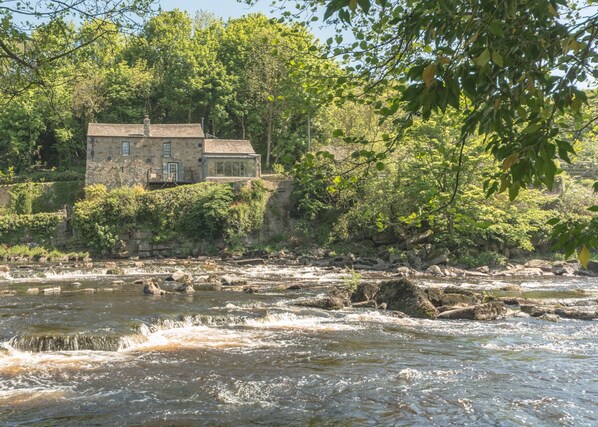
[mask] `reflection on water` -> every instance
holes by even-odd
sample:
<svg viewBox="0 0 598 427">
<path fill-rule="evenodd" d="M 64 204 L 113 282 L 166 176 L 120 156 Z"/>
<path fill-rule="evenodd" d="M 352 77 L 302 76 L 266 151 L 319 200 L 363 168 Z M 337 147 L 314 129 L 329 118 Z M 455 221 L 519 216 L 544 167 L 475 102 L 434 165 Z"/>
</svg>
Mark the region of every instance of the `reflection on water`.
<svg viewBox="0 0 598 427">
<path fill-rule="evenodd" d="M 343 283 L 344 272 L 314 269 L 268 268 L 262 266 L 234 272 L 261 288 L 261 293 L 250 295 L 239 292 L 199 292 L 191 296 L 144 297 L 140 285 L 132 285 L 134 277 L 125 277 L 126 284 L 111 293 L 26 294 L 29 287 L 68 287 L 57 271 L 49 280 L 37 277 L 0 279 L 0 287 L 17 291 L 16 296 L 1 298 L 0 303 L 0 418 L 1 425 L 234 425 L 271 424 L 286 425 L 373 425 L 597 425 L 598 417 L 598 323 L 567 320 L 556 323 L 517 317 L 491 322 L 441 321 L 393 318 L 378 310 L 353 309 L 331 312 L 295 307 L 291 301 L 325 292 L 327 286 Z M 597 280 L 573 278 L 557 280 L 467 283 L 469 287 L 496 290 L 514 284 L 531 297 L 570 298 L 596 298 Z M 77 272 L 81 287 L 99 289 L 114 279 Z M 283 291 L 289 284 L 301 283 L 302 291 Z M 136 278 L 151 271 L 131 271 Z M 170 272 L 163 266 L 152 274 Z"/>
</svg>

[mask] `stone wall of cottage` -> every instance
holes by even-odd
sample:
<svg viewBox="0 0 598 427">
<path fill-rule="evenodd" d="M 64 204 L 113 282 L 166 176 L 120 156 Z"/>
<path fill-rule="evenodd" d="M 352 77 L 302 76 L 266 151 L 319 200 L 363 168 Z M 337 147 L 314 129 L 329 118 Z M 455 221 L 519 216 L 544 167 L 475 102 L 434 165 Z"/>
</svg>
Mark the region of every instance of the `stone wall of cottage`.
<svg viewBox="0 0 598 427">
<path fill-rule="evenodd" d="M 114 188 L 122 186 L 147 185 L 149 177 L 160 181 L 165 172 L 165 164 L 169 162 L 179 163 L 179 181 L 197 182 L 201 180 L 199 159 L 202 151 L 198 145 L 203 141 L 199 138 L 160 138 L 135 136 L 136 137 L 87 137 L 87 154 L 86 185 L 103 184 L 110 188 Z M 130 142 L 130 156 L 122 156 L 121 148 L 124 141 Z M 171 156 L 166 159 L 163 155 L 163 144 L 167 142 L 171 143 Z"/>
</svg>

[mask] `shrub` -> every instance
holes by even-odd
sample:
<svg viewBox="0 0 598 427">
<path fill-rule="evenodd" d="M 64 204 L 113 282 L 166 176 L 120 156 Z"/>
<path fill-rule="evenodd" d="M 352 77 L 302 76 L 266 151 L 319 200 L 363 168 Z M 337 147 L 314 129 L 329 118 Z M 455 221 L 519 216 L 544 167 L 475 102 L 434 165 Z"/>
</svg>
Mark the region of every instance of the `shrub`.
<svg viewBox="0 0 598 427">
<path fill-rule="evenodd" d="M 86 198 L 75 204 L 72 224 L 78 242 L 99 251 L 112 249 L 121 233 L 136 231 L 151 231 L 155 242 L 167 241 L 181 238 L 196 242 L 205 239 L 225 238 L 236 239 L 256 230 L 262 224 L 265 208 L 267 191 L 261 182 L 255 182 L 235 194 L 230 184 L 203 183 L 154 191 L 146 191 L 140 188 L 121 188 L 108 192 L 104 186 L 90 186 L 85 189 Z"/>
<path fill-rule="evenodd" d="M 28 242 L 33 242 L 39 244 L 50 244 L 53 237 L 55 236 L 56 230 L 60 217 L 53 213 L 40 213 L 42 214 L 18 215 L 10 215 L 0 216 L 0 243 L 11 245 Z"/>
<path fill-rule="evenodd" d="M 461 255 L 456 261 L 457 265 L 462 265 L 467 268 L 473 268 L 483 266 L 501 266 L 505 265 L 506 261 L 506 257 L 496 252 L 490 251 L 485 252 L 480 252 L 475 255 L 467 254 Z"/>
</svg>

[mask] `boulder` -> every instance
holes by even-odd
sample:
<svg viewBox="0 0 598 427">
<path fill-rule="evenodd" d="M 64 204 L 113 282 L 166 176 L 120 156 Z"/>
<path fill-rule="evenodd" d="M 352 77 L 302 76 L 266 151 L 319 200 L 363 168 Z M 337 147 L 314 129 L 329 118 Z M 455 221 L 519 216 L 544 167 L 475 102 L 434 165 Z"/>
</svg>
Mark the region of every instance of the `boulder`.
<svg viewBox="0 0 598 427">
<path fill-rule="evenodd" d="M 419 243 L 427 241 L 433 234 L 433 230 L 427 230 L 427 231 L 419 235 L 413 236 L 402 243 L 401 243 L 400 247 L 403 248 L 409 248 L 413 245 Z"/>
<path fill-rule="evenodd" d="M 169 280 L 185 284 L 190 284 L 193 282 L 193 278 L 191 274 L 178 270 L 177 270 L 168 278 L 165 280 Z"/>
<path fill-rule="evenodd" d="M 568 308 L 556 308 L 553 313 L 563 318 L 573 319 L 580 320 L 591 320 L 598 319 L 598 311 L 590 311 Z"/>
<path fill-rule="evenodd" d="M 39 288 L 28 288 L 26 291 L 26 293 L 31 295 L 35 294 L 39 294 L 40 291 Z"/>
<path fill-rule="evenodd" d="M 430 287 L 425 290 L 426 293 L 429 300 L 437 307 L 442 305 L 442 299 L 444 295 L 444 291 L 442 288 L 434 286 L 435 287 Z"/>
<path fill-rule="evenodd" d="M 400 266 L 402 267 L 397 268 L 396 273 L 397 271 L 397 277 L 408 277 L 414 275 L 416 275 L 417 272 L 409 267 L 405 266 Z"/>
<path fill-rule="evenodd" d="M 222 290 L 222 285 L 219 283 L 202 283 L 204 284 L 195 285 L 195 289 L 198 291 L 214 291 L 218 292 Z"/>
<path fill-rule="evenodd" d="M 487 303 L 446 311 L 439 314 L 437 318 L 440 319 L 457 319 L 480 320 L 494 320 L 506 313 L 506 306 L 500 301 L 493 301 Z"/>
<path fill-rule="evenodd" d="M 553 274 L 560 276 L 565 275 L 570 276 L 568 275 L 573 275 L 575 272 L 575 268 L 565 262 L 561 262 L 554 265 L 551 270 Z"/>
<path fill-rule="evenodd" d="M 125 284 L 126 283 L 122 280 L 114 280 L 116 281 L 111 281 L 109 284 L 109 286 L 121 286 Z"/>
<path fill-rule="evenodd" d="M 145 285 L 143 289 L 143 293 L 147 295 L 165 295 L 166 291 L 162 290 L 159 286 L 155 281 L 151 281 Z"/>
<path fill-rule="evenodd" d="M 447 264 L 449 260 L 450 255 L 450 251 L 447 249 L 437 249 L 439 250 L 434 250 L 428 255 L 426 259 L 426 263 L 430 266 L 434 266 L 440 264 Z"/>
<path fill-rule="evenodd" d="M 259 293 L 259 289 L 257 287 L 247 286 L 243 288 L 243 291 L 244 293 L 253 294 Z"/>
<path fill-rule="evenodd" d="M 176 292 L 190 294 L 195 292 L 193 285 L 188 283 L 182 283 L 176 288 L 175 289 Z"/>
<path fill-rule="evenodd" d="M 295 285 L 291 285 L 286 288 L 286 290 L 290 290 L 297 291 L 302 289 L 302 287 L 300 285 L 296 284 Z"/>
<path fill-rule="evenodd" d="M 0 272 L 4 272 L 5 273 L 10 272 L 10 267 L 7 265 L 0 265 Z"/>
<path fill-rule="evenodd" d="M 247 284 L 247 280 L 231 277 L 230 277 L 225 276 L 220 279 L 221 284 L 224 286 L 246 286 Z"/>
<path fill-rule="evenodd" d="M 410 316 L 418 318 L 435 318 L 438 313 L 435 307 L 428 299 L 424 291 L 407 279 L 403 278 L 396 280 L 392 280 L 381 283 L 380 287 L 375 296 L 375 300 L 378 305 L 385 303 L 388 309 L 401 311 Z"/>
<path fill-rule="evenodd" d="M 425 272 L 428 274 L 435 276 L 443 276 L 445 275 L 438 265 L 432 265 L 426 269 Z"/>
<path fill-rule="evenodd" d="M 539 319 L 552 322 L 559 322 L 561 319 L 560 315 L 548 313 L 538 317 L 538 319 Z"/>
<path fill-rule="evenodd" d="M 59 287 L 54 287 L 50 288 L 47 288 L 43 289 L 43 293 L 46 295 L 53 295 L 60 294 L 61 292 L 61 288 Z"/>
<path fill-rule="evenodd" d="M 520 303 L 520 310 L 523 312 L 528 314 L 533 317 L 539 317 L 548 313 L 548 311 L 545 307 L 540 307 L 534 304 Z"/>
<path fill-rule="evenodd" d="M 317 308 L 327 310 L 339 310 L 345 308 L 346 302 L 341 298 L 333 296 L 328 296 L 321 298 L 315 298 L 297 302 L 296 301 L 295 305 L 305 307 Z"/>
<path fill-rule="evenodd" d="M 474 294 L 445 292 L 441 299 L 441 305 L 445 306 L 464 305 L 474 305 L 480 302 L 480 299 Z"/>
<path fill-rule="evenodd" d="M 332 290 L 328 296 L 319 298 L 314 298 L 297 302 L 294 304 L 298 306 L 317 308 L 327 310 L 339 310 L 351 305 L 349 293 L 346 289 L 341 289 L 337 288 Z"/>
<path fill-rule="evenodd" d="M 374 300 L 366 300 L 368 301 L 357 302 L 352 304 L 352 307 L 357 308 L 379 308 Z"/>
<path fill-rule="evenodd" d="M 75 288 L 79 288 L 82 284 L 79 282 L 73 282 L 68 286 Z"/>
<path fill-rule="evenodd" d="M 380 285 L 375 283 L 369 282 L 361 283 L 358 287 L 356 291 L 351 295 L 351 302 L 356 303 L 372 300 L 379 289 Z"/>
<path fill-rule="evenodd" d="M 549 261 L 538 259 L 531 259 L 523 265 L 527 268 L 538 269 L 540 269 L 546 272 L 551 272 L 553 267 Z"/>
</svg>

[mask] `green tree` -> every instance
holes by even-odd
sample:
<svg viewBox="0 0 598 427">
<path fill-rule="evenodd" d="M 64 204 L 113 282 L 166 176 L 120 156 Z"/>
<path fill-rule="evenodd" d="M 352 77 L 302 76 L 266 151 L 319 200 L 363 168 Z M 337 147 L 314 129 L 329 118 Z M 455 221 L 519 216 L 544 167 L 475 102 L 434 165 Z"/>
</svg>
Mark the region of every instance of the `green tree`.
<svg viewBox="0 0 598 427">
<path fill-rule="evenodd" d="M 65 58 L 72 58 L 79 49 L 86 47 L 113 33 L 115 28 L 111 23 L 116 23 L 118 28 L 134 29 L 138 24 L 137 18 L 153 12 L 153 0 L 87 0 L 39 1 L 24 0 L 16 2 L 0 2 L 0 94 L 2 94 L 2 102 L 8 102 L 15 96 L 29 89 L 53 83 L 47 74 L 53 68 L 55 63 Z M 55 44 L 54 48 L 48 49 L 48 39 L 33 36 L 40 23 L 46 23 L 47 27 L 54 28 L 56 35 L 63 29 L 65 34 L 70 33 L 68 26 L 63 23 L 77 18 L 83 21 L 97 21 L 101 23 L 95 27 L 94 35 L 80 33 L 74 38 L 60 38 L 65 43 Z"/>
<path fill-rule="evenodd" d="M 588 97 L 579 85 L 598 78 L 596 41 L 598 30 L 595 24 L 598 19 L 592 0 L 580 3 L 563 1 L 539 0 L 523 4 L 515 0 L 467 2 L 456 0 L 426 0 L 415 2 L 396 0 L 314 0 L 294 3 L 297 8 L 287 16 L 301 14 L 317 20 L 318 7 L 324 6 L 324 20 L 338 25 L 339 34 L 328 41 L 331 54 L 348 58 L 354 63 L 339 85 L 352 77 L 357 84 L 341 95 L 346 98 L 369 97 L 370 102 L 376 102 L 382 117 L 400 128 L 410 127 L 416 115 L 428 119 L 434 114 L 454 109 L 462 113 L 460 143 L 463 147 L 471 135 L 480 134 L 487 138 L 487 150 L 499 162 L 496 171 L 486 182 L 486 193 L 508 192 L 510 199 L 515 199 L 522 188 L 541 185 L 551 188 L 558 170 L 558 158 L 568 163 L 575 150 L 562 132 L 562 119 L 568 114 L 579 114 Z M 594 218 L 589 224 L 558 228 L 560 245 L 570 253 L 576 245 L 581 245 L 580 258 L 584 264 L 588 261 L 590 248 L 598 246 L 598 219 Z M 402 140 L 398 131 L 397 137 L 388 139 L 386 145 L 389 150 L 367 154 L 366 160 L 379 161 Z M 353 31 L 354 41 L 344 46 L 341 31 Z M 380 102 L 381 89 L 387 98 Z"/>
</svg>

